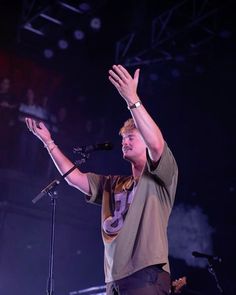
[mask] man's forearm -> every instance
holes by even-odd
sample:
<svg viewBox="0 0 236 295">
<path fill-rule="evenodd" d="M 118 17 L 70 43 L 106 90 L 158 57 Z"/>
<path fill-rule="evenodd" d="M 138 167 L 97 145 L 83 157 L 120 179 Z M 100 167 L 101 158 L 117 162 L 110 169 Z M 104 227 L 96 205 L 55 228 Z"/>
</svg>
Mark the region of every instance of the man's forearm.
<svg viewBox="0 0 236 295">
<path fill-rule="evenodd" d="M 74 165 L 61 151 L 56 144 L 52 141 L 51 140 L 51 144 L 46 145 L 46 147 L 50 156 L 61 175 L 63 175 L 71 169 Z M 69 184 L 77 188 L 83 192 L 87 194 L 89 194 L 89 187 L 86 174 L 81 172 L 78 168 L 76 168 L 65 178 L 68 183 Z"/>
<path fill-rule="evenodd" d="M 154 157 L 153 160 L 158 160 L 162 153 L 164 145 L 164 139 L 162 135 L 161 131 L 155 122 L 149 114 L 143 104 L 141 104 L 137 107 L 132 108 L 131 109 L 129 105 L 129 109 L 134 120 L 137 128 L 141 134 L 152 156 Z M 137 101 L 141 101 L 140 100 L 138 96 L 136 97 Z M 135 101 L 132 102 L 135 103 Z"/>
</svg>

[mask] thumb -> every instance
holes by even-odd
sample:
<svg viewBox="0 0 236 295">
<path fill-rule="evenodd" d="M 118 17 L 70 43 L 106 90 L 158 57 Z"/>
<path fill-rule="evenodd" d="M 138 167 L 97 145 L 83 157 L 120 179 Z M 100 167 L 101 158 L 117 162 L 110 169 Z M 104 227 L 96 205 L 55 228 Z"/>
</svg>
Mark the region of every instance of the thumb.
<svg viewBox="0 0 236 295">
<path fill-rule="evenodd" d="M 45 126 L 43 122 L 41 120 L 37 125 L 37 127 L 41 129 L 45 128 Z"/>
<path fill-rule="evenodd" d="M 134 74 L 134 80 L 137 86 L 139 78 L 140 69 L 136 69 L 135 73 Z"/>
</svg>

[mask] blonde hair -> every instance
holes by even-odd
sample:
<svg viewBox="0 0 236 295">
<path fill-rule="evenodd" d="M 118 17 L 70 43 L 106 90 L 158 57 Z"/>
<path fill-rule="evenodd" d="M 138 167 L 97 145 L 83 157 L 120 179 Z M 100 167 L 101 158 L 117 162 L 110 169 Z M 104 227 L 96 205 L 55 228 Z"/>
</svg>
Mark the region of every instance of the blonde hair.
<svg viewBox="0 0 236 295">
<path fill-rule="evenodd" d="M 121 128 L 119 132 L 119 135 L 121 135 L 128 132 L 133 131 L 135 129 L 137 129 L 135 125 L 134 121 L 131 117 L 130 119 L 126 120 Z"/>
</svg>

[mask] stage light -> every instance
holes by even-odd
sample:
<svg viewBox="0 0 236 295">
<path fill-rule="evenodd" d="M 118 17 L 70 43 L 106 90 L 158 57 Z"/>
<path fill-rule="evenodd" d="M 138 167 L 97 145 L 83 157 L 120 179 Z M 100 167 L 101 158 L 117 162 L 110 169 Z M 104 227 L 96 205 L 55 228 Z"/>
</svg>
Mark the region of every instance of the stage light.
<svg viewBox="0 0 236 295">
<path fill-rule="evenodd" d="M 84 39 L 84 37 L 85 35 L 83 31 L 79 30 L 75 30 L 74 33 L 74 37 L 76 40 L 80 40 Z"/>
<path fill-rule="evenodd" d="M 58 47 L 63 50 L 67 49 L 69 45 L 68 42 L 64 39 L 60 39 L 58 42 Z"/>
<path fill-rule="evenodd" d="M 52 50 L 48 48 L 44 50 L 44 54 L 45 58 L 49 59 L 53 57 L 54 55 L 54 54 L 53 50 Z"/>
<path fill-rule="evenodd" d="M 99 30 L 101 27 L 101 19 L 97 17 L 95 17 L 91 19 L 90 24 L 91 28 L 95 30 Z"/>
<path fill-rule="evenodd" d="M 91 7 L 88 3 L 84 2 L 80 4 L 79 5 L 79 9 L 83 11 L 83 12 L 87 12 L 92 9 L 91 8 Z"/>
</svg>

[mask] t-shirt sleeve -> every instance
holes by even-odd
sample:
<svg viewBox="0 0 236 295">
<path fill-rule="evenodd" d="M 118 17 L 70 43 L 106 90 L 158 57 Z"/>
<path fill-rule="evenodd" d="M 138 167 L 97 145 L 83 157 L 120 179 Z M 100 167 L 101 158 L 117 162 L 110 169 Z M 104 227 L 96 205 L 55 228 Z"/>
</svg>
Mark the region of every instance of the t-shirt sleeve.
<svg viewBox="0 0 236 295">
<path fill-rule="evenodd" d="M 105 176 L 92 173 L 87 173 L 88 180 L 91 192 L 91 195 L 85 195 L 85 198 L 87 202 L 101 205 L 102 201 L 103 189 L 105 182 L 106 178 Z"/>
<path fill-rule="evenodd" d="M 171 184 L 174 176 L 178 174 L 178 168 L 174 157 L 166 142 L 165 141 L 163 152 L 156 167 L 153 170 L 153 165 L 147 150 L 147 166 L 149 173 L 153 174 L 154 175 L 166 186 L 172 185 Z"/>
</svg>

